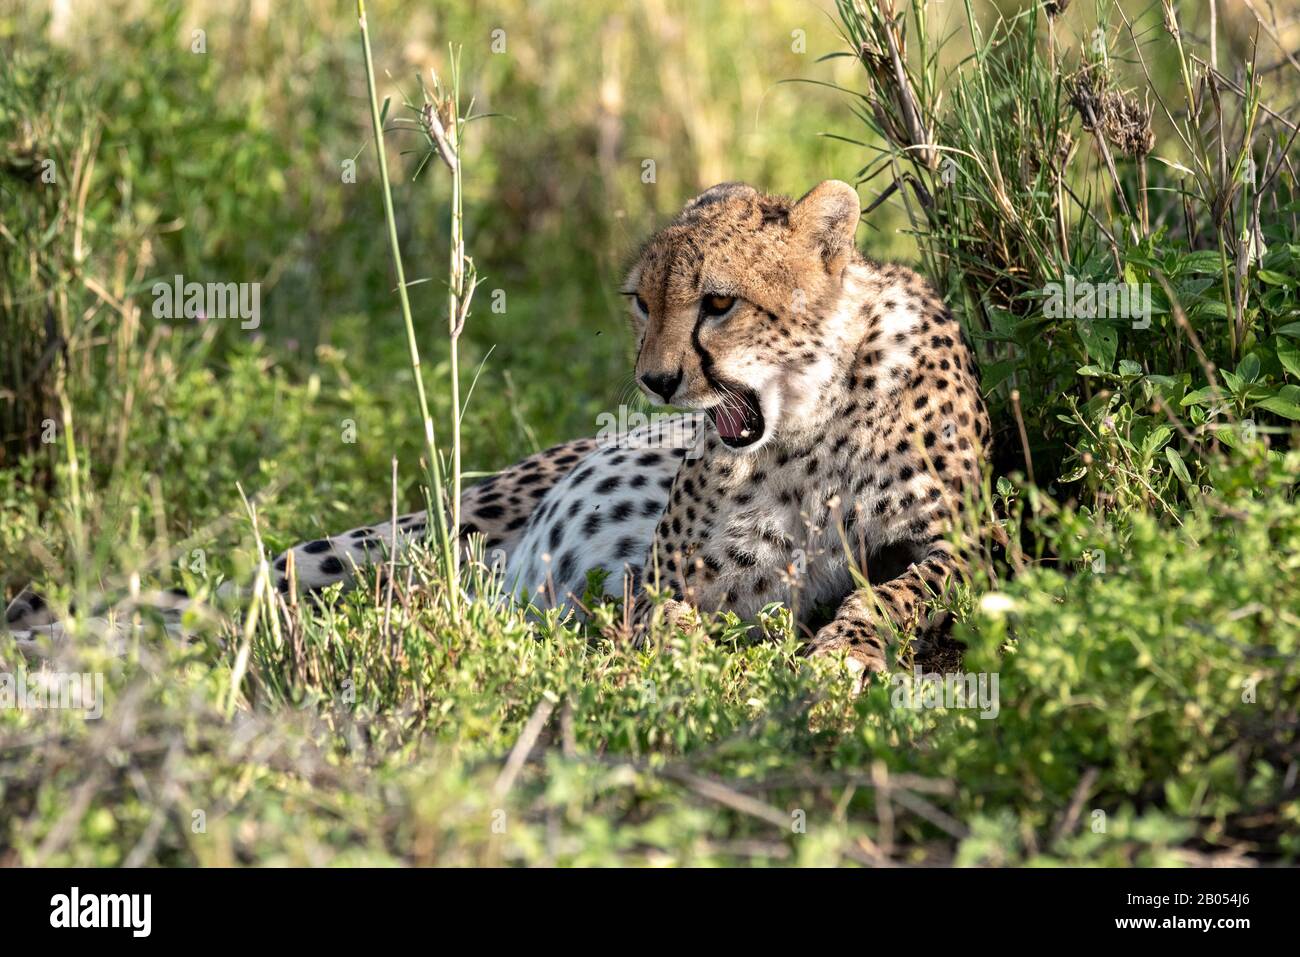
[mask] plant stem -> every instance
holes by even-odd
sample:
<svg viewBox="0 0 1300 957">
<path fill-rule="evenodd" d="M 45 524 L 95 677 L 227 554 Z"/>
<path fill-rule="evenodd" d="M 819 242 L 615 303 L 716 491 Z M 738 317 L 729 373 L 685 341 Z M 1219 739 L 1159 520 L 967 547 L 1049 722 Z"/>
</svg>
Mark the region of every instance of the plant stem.
<svg viewBox="0 0 1300 957">
<path fill-rule="evenodd" d="M 444 558 L 448 558 L 449 542 L 443 505 L 445 498 L 438 458 L 433 421 L 430 415 L 422 375 L 420 358 L 398 238 L 385 150 L 381 117 L 375 81 L 371 48 L 367 25 L 364 0 L 356 0 L 366 72 L 372 119 L 389 242 L 396 275 L 399 298 L 424 432 L 425 451 L 432 495 L 431 507 L 438 527 Z M 454 562 L 447 567 L 448 574 L 453 576 L 448 583 L 448 598 L 454 618 L 458 607 L 458 563 Z M 458 549 L 451 547 L 451 557 L 458 557 Z M 453 359 L 453 384 L 456 378 Z M 459 510 L 458 496 L 454 508 Z M 457 462 L 457 483 L 460 475 Z"/>
<path fill-rule="evenodd" d="M 448 101 L 450 121 L 446 131 L 450 148 L 457 161 L 451 168 L 452 180 L 451 237 L 449 259 L 449 273 L 448 314 L 450 349 L 450 377 L 453 418 L 452 427 L 452 497 L 451 508 L 453 541 L 458 540 L 460 525 L 461 462 L 461 447 L 458 342 L 461 329 L 460 317 L 465 295 L 464 283 L 465 277 L 463 215 L 462 163 L 460 159 L 459 74 L 458 60 L 454 55 L 451 60 L 452 80 L 451 94 Z M 461 550 L 454 549 L 453 562 L 458 576 Z"/>
</svg>

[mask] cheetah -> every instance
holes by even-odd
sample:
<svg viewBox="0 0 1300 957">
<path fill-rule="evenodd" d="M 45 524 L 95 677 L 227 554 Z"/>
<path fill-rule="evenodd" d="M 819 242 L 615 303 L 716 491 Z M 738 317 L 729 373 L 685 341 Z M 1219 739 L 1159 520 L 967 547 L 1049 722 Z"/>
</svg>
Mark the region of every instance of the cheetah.
<svg viewBox="0 0 1300 957">
<path fill-rule="evenodd" d="M 489 553 L 504 558 L 505 590 L 539 607 L 577 604 L 592 569 L 604 569 L 607 594 L 630 597 L 635 640 L 644 634 L 656 607 L 645 585 L 669 594 L 662 610 L 675 622 L 726 609 L 748 620 L 774 601 L 791 607 L 813 656 L 843 656 L 850 670 L 865 675 L 886 670 L 899 634 L 924 640 L 944 619 L 936 604 L 966 570 L 956 535 L 963 510 L 979 490 L 990 432 L 971 348 L 954 316 L 928 282 L 906 267 L 873 263 L 854 244 L 861 209 L 853 186 L 831 179 L 797 200 L 766 194 L 744 183 L 721 183 L 693 199 L 640 249 L 623 284 L 637 345 L 636 380 L 649 401 L 687 412 L 660 419 L 657 426 L 608 437 L 578 439 L 539 453 L 463 493 L 463 535 L 484 534 Z M 292 549 L 298 587 L 307 593 L 350 580 L 397 535 L 401 544 L 425 532 L 425 514 L 401 517 L 396 530 L 381 522 Z M 19 598 L 6 617 L 26 626 L 38 618 Z M 276 588 L 288 591 L 288 554 L 273 562 Z"/>
<path fill-rule="evenodd" d="M 547 545 L 567 540 L 562 529 L 600 501 L 609 521 L 660 512 L 644 549 L 631 549 L 623 531 L 607 536 L 623 554 L 641 556 L 632 568 L 671 593 L 669 617 L 728 610 L 749 619 L 773 601 L 789 605 L 804 625 L 825 605 L 835 613 L 806 643 L 810 655 L 844 655 L 853 672 L 883 672 L 895 634 L 925 638 L 944 618 L 928 609 L 964 573 L 964 561 L 953 541 L 961 511 L 978 492 L 990 430 L 971 349 L 957 321 L 928 282 L 904 266 L 874 264 L 858 253 L 854 239 L 861 210 L 853 187 L 828 180 L 795 202 L 737 182 L 717 185 L 693 200 L 640 250 L 623 286 L 638 343 L 635 378 L 650 401 L 703 413 L 708 424 L 692 454 L 681 455 L 671 483 L 634 485 L 641 462 L 620 461 L 606 449 L 581 473 L 564 477 L 529 521 L 525 541 L 549 524 Z M 651 606 L 644 590 L 638 588 L 636 620 L 644 622 Z"/>
<path fill-rule="evenodd" d="M 711 422 L 702 452 L 683 461 L 646 555 L 681 607 L 708 611 L 726 608 L 747 619 L 769 602 L 786 602 L 801 616 L 827 602 L 836 612 L 808 641 L 811 655 L 845 654 L 855 671 L 885 671 L 889 644 L 896 633 L 923 635 L 944 617 L 929 609 L 966 571 L 954 537 L 961 510 L 978 492 L 989 428 L 972 352 L 958 321 L 926 280 L 902 266 L 870 263 L 853 242 L 861 211 L 853 186 L 831 179 L 794 202 L 741 183 L 722 183 L 694 199 L 642 249 L 623 287 L 638 334 L 637 380 L 651 399 L 705 412 Z"/>
</svg>

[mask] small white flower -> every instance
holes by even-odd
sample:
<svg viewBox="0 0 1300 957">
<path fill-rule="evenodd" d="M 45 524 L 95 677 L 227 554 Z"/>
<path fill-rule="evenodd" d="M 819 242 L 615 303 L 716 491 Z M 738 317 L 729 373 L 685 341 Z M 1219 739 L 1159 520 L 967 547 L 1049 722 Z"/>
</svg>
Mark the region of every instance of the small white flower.
<svg viewBox="0 0 1300 957">
<path fill-rule="evenodd" d="M 1008 595 L 998 592 L 991 592 L 983 596 L 980 601 L 979 606 L 982 613 L 991 617 L 999 617 L 1014 611 L 1016 607 L 1015 601 Z"/>
</svg>

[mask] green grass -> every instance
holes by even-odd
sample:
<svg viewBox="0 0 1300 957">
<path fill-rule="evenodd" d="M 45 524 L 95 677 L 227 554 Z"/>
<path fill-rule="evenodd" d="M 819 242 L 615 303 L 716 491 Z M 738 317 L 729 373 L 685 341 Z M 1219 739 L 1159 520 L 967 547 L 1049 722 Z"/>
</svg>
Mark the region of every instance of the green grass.
<svg viewBox="0 0 1300 957">
<path fill-rule="evenodd" d="M 451 420 L 445 277 L 450 184 L 401 106 L 421 99 L 413 70 L 449 75 L 445 42 L 464 44 L 464 94 L 482 114 L 465 133 L 465 235 L 482 283 L 459 350 L 462 396 L 482 365 L 463 423 L 465 472 L 488 472 L 551 442 L 587 433 L 629 393 L 631 353 L 615 293 L 624 255 L 690 194 L 734 177 L 790 193 L 860 170 L 867 203 L 907 171 L 933 205 L 906 184 L 870 213 L 860 239 L 871 256 L 910 258 L 935 277 L 974 335 L 999 436 L 999 476 L 979 506 L 991 530 L 971 581 L 952 602 L 966 672 L 998 682 L 996 715 L 962 707 L 907 707 L 899 684 L 878 683 L 856 698 L 837 668 L 801 659 L 785 610 L 768 609 L 759 639 L 731 617 L 632 650 L 601 636 L 619 608 L 599 608 L 591 625 L 521 615 L 480 598 L 453 609 L 442 559 L 420 551 L 400 573 L 391 603 L 376 582 L 322 612 L 296 606 L 256 624 L 191 622 L 197 639 L 180 645 L 146 624 L 122 655 L 111 655 L 83 623 L 57 667 L 105 675 L 105 718 L 0 707 L 0 864 L 1145 864 L 1296 861 L 1300 510 L 1295 501 L 1300 259 L 1292 174 L 1284 167 L 1258 207 L 1265 256 L 1240 256 L 1257 195 L 1234 170 L 1249 155 L 1267 172 L 1287 143 L 1287 128 L 1228 91 L 1189 124 L 1183 75 L 1205 24 L 1183 24 L 1181 56 L 1154 8 L 1124 3 L 1140 48 L 1109 3 L 1048 24 L 1028 7 L 949 4 L 922 27 L 911 8 L 902 62 L 935 158 L 912 148 L 884 21 L 847 1 L 831 14 L 778 0 L 743 18 L 727 3 L 541 4 L 502 0 L 473 7 L 390 2 L 368 8 L 402 259 L 423 369 L 442 450 Z M 33 580 L 57 603 L 130 593 L 133 578 L 212 593 L 225 578 L 249 585 L 259 558 L 240 488 L 255 501 L 260 539 L 272 551 L 389 513 L 393 456 L 400 509 L 423 505 L 425 439 L 392 266 L 355 16 L 321 0 L 248 22 L 212 3 L 175 1 L 86 16 L 83 33 L 57 45 L 29 13 L 0 18 L 0 342 L 0 587 L 6 600 Z M 1115 178 L 1070 101 L 1100 11 L 1113 90 L 1153 88 L 1156 147 L 1146 159 L 1114 149 Z M 153 318 L 151 284 L 179 272 L 194 280 L 263 282 L 262 328 Z M 1063 276 L 1153 284 L 1152 326 L 1046 315 L 1043 285 Z M 1257 71 L 1265 104 L 1294 100 L 1295 70 Z M 38 672 L 0 637 L 0 676 Z M 1244 47 L 1223 35 L 1219 69 L 1244 61 Z M 943 152 L 961 157 L 957 179 L 944 182 Z M 190 52 L 194 28 L 206 29 L 207 54 Z"/>
</svg>

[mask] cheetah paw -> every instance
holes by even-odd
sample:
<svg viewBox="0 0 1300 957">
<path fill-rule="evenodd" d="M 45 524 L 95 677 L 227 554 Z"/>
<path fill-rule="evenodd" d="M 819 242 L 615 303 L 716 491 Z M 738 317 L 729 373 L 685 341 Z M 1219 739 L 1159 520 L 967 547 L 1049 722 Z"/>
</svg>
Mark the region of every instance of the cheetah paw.
<svg viewBox="0 0 1300 957">
<path fill-rule="evenodd" d="M 654 603 L 647 599 L 640 599 L 632 615 L 631 639 L 634 647 L 641 647 L 652 628 L 653 623 L 658 620 L 666 624 L 668 629 L 684 633 L 694 628 L 699 622 L 698 614 L 695 608 L 688 603 L 675 599 L 670 599 L 661 603 Z"/>
<path fill-rule="evenodd" d="M 853 678 L 855 693 L 860 692 L 873 674 L 883 674 L 887 672 L 887 666 L 883 652 L 874 644 L 874 635 L 870 626 L 850 621 L 836 620 L 822 627 L 808 644 L 806 653 L 811 657 L 832 657 L 845 653 L 845 668 Z"/>
<path fill-rule="evenodd" d="M 699 625 L 699 618 L 694 607 L 688 603 L 672 598 L 661 606 L 662 620 L 672 629 L 680 631 L 688 631 Z"/>
</svg>

